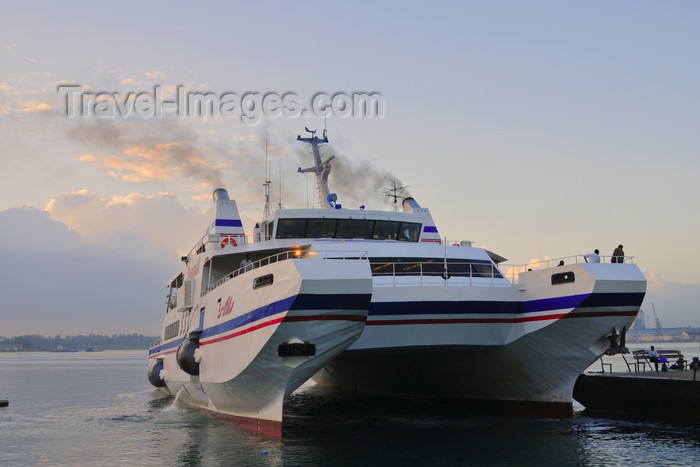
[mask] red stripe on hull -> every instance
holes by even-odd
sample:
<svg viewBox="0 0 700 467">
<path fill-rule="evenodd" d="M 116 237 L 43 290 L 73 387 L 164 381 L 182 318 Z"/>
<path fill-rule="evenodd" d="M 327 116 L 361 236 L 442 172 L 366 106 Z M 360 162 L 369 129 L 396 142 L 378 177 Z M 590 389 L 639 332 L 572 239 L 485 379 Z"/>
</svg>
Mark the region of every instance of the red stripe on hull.
<svg viewBox="0 0 700 467">
<path fill-rule="evenodd" d="M 264 327 L 282 322 L 326 321 L 329 320 L 365 322 L 366 318 L 365 316 L 355 315 L 311 315 L 307 316 L 287 316 L 283 318 L 278 318 L 271 320 L 232 334 L 203 342 L 200 343 L 202 346 L 234 338 L 247 333 L 255 331 Z"/>
<path fill-rule="evenodd" d="M 307 316 L 289 316 L 282 318 L 277 318 L 228 335 L 224 336 L 218 338 L 200 342 L 200 346 L 203 346 L 219 342 L 240 336 L 280 322 L 295 322 L 318 321 L 326 321 L 330 320 L 347 321 L 362 322 L 366 321 L 366 316 L 360 315 L 311 315 Z M 149 356 L 150 359 L 176 352 L 176 348 L 165 352 L 161 352 Z"/>
<path fill-rule="evenodd" d="M 209 340 L 200 343 L 200 346 L 202 346 L 226 340 L 242 335 L 246 334 L 270 325 L 276 324 L 282 322 L 285 318 L 277 318 L 272 320 L 271 320 L 234 333 L 229 335 L 220 337 L 215 339 Z"/>
<path fill-rule="evenodd" d="M 318 315 L 296 316 L 289 316 L 287 315 L 284 319 L 285 322 L 293 322 L 316 321 L 323 321 L 332 320 L 347 321 L 362 322 L 366 321 L 366 315 Z"/>
<path fill-rule="evenodd" d="M 446 324 L 510 324 L 548 320 L 554 320 L 566 318 L 582 318 L 599 317 L 622 316 L 636 316 L 638 312 L 610 312 L 606 313 L 586 312 L 576 312 L 572 313 L 565 313 L 536 316 L 517 318 L 457 318 L 435 319 L 418 319 L 396 320 L 368 320 L 366 325 L 370 326 L 375 325 L 405 325 Z"/>
</svg>

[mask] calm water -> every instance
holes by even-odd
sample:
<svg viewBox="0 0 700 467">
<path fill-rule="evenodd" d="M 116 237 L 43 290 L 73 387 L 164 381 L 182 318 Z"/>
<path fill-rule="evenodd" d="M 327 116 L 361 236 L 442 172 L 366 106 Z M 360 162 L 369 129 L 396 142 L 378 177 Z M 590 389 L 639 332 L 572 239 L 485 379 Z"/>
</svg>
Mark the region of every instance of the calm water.
<svg viewBox="0 0 700 467">
<path fill-rule="evenodd" d="M 0 399 L 9 399 L 10 407 L 0 409 L 0 466 L 50 465 L 225 466 L 288 466 L 345 465 L 349 466 L 532 465 L 689 465 L 700 459 L 700 427 L 632 418 L 593 417 L 580 409 L 572 420 L 537 420 L 502 417 L 437 404 L 369 398 L 339 398 L 313 388 L 292 395 L 285 411 L 284 436 L 277 438 L 250 432 L 196 409 L 178 406 L 155 390 L 146 381 L 146 351 L 108 351 L 96 353 L 0 353 Z"/>
</svg>

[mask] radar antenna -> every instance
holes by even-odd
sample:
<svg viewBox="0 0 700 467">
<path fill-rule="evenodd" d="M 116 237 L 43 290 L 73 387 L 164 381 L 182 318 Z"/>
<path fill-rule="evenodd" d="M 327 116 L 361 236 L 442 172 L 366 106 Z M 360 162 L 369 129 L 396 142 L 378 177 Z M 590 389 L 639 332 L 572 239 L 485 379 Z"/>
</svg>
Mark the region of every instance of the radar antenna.
<svg viewBox="0 0 700 467">
<path fill-rule="evenodd" d="M 393 182 L 393 188 L 389 188 L 384 190 L 383 192 L 386 197 L 393 198 L 392 207 L 393 211 L 398 212 L 398 200 L 400 197 L 403 201 L 406 197 L 399 194 L 405 189 L 409 186 L 397 186 L 395 179 Z"/>
<path fill-rule="evenodd" d="M 313 172 L 316 176 L 317 185 L 319 200 L 319 206 L 322 208 L 334 208 L 337 196 L 331 193 L 328 184 L 328 179 L 331 169 L 330 161 L 335 157 L 333 155 L 322 161 L 319 149 L 319 145 L 324 144 L 329 142 L 327 135 L 326 129 L 324 129 L 323 138 L 316 137 L 316 130 L 311 130 L 305 127 L 306 131 L 312 136 L 303 138 L 299 134 L 297 140 L 311 145 L 314 159 L 314 166 L 303 169 L 299 166 L 298 171 L 300 173 Z"/>
</svg>

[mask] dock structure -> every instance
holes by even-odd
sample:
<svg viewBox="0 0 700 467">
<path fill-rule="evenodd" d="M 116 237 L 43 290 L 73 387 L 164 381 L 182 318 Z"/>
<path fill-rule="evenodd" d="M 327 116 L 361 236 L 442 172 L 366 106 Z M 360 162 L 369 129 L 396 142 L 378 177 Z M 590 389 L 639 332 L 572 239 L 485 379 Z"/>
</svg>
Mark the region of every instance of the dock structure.
<svg viewBox="0 0 700 467">
<path fill-rule="evenodd" d="M 591 373 L 581 374 L 576 381 L 573 391 L 573 398 L 587 409 L 628 412 L 643 416 L 658 416 L 693 422 L 700 421 L 700 380 L 696 370 L 672 370 L 660 372 L 628 373 Z"/>
</svg>

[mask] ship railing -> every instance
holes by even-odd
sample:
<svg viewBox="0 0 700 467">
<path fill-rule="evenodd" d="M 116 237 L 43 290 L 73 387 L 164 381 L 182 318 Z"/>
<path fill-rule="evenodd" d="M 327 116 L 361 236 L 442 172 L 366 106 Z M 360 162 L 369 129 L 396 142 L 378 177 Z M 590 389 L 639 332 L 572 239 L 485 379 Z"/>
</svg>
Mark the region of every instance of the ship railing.
<svg viewBox="0 0 700 467">
<path fill-rule="evenodd" d="M 334 250 L 324 250 L 320 251 L 297 248 L 298 249 L 288 250 L 263 258 L 245 266 L 235 269 L 209 285 L 202 290 L 201 295 L 202 296 L 226 282 L 242 274 L 267 265 L 291 259 L 338 259 L 351 260 L 368 259 L 368 251 Z"/>
<path fill-rule="evenodd" d="M 528 271 L 539 270 L 569 266 L 573 264 L 586 263 L 590 263 L 586 255 L 574 255 L 571 256 L 555 258 L 535 259 L 526 264 L 514 265 L 501 265 L 501 269 L 504 271 L 504 275 L 510 280 L 513 285 L 518 285 L 519 281 L 519 275 Z M 601 263 L 605 263 L 616 264 L 612 262 L 613 256 L 599 256 Z M 634 257 L 630 256 L 624 256 L 622 263 L 634 263 Z"/>
<path fill-rule="evenodd" d="M 441 285 L 446 287 L 453 286 L 475 286 L 488 287 L 511 286 L 496 265 L 466 260 L 464 261 L 449 261 L 445 267 L 445 263 L 432 261 L 420 262 L 371 262 L 372 275 L 378 279 L 377 285 L 398 287 L 405 286 L 432 286 Z"/>
</svg>

